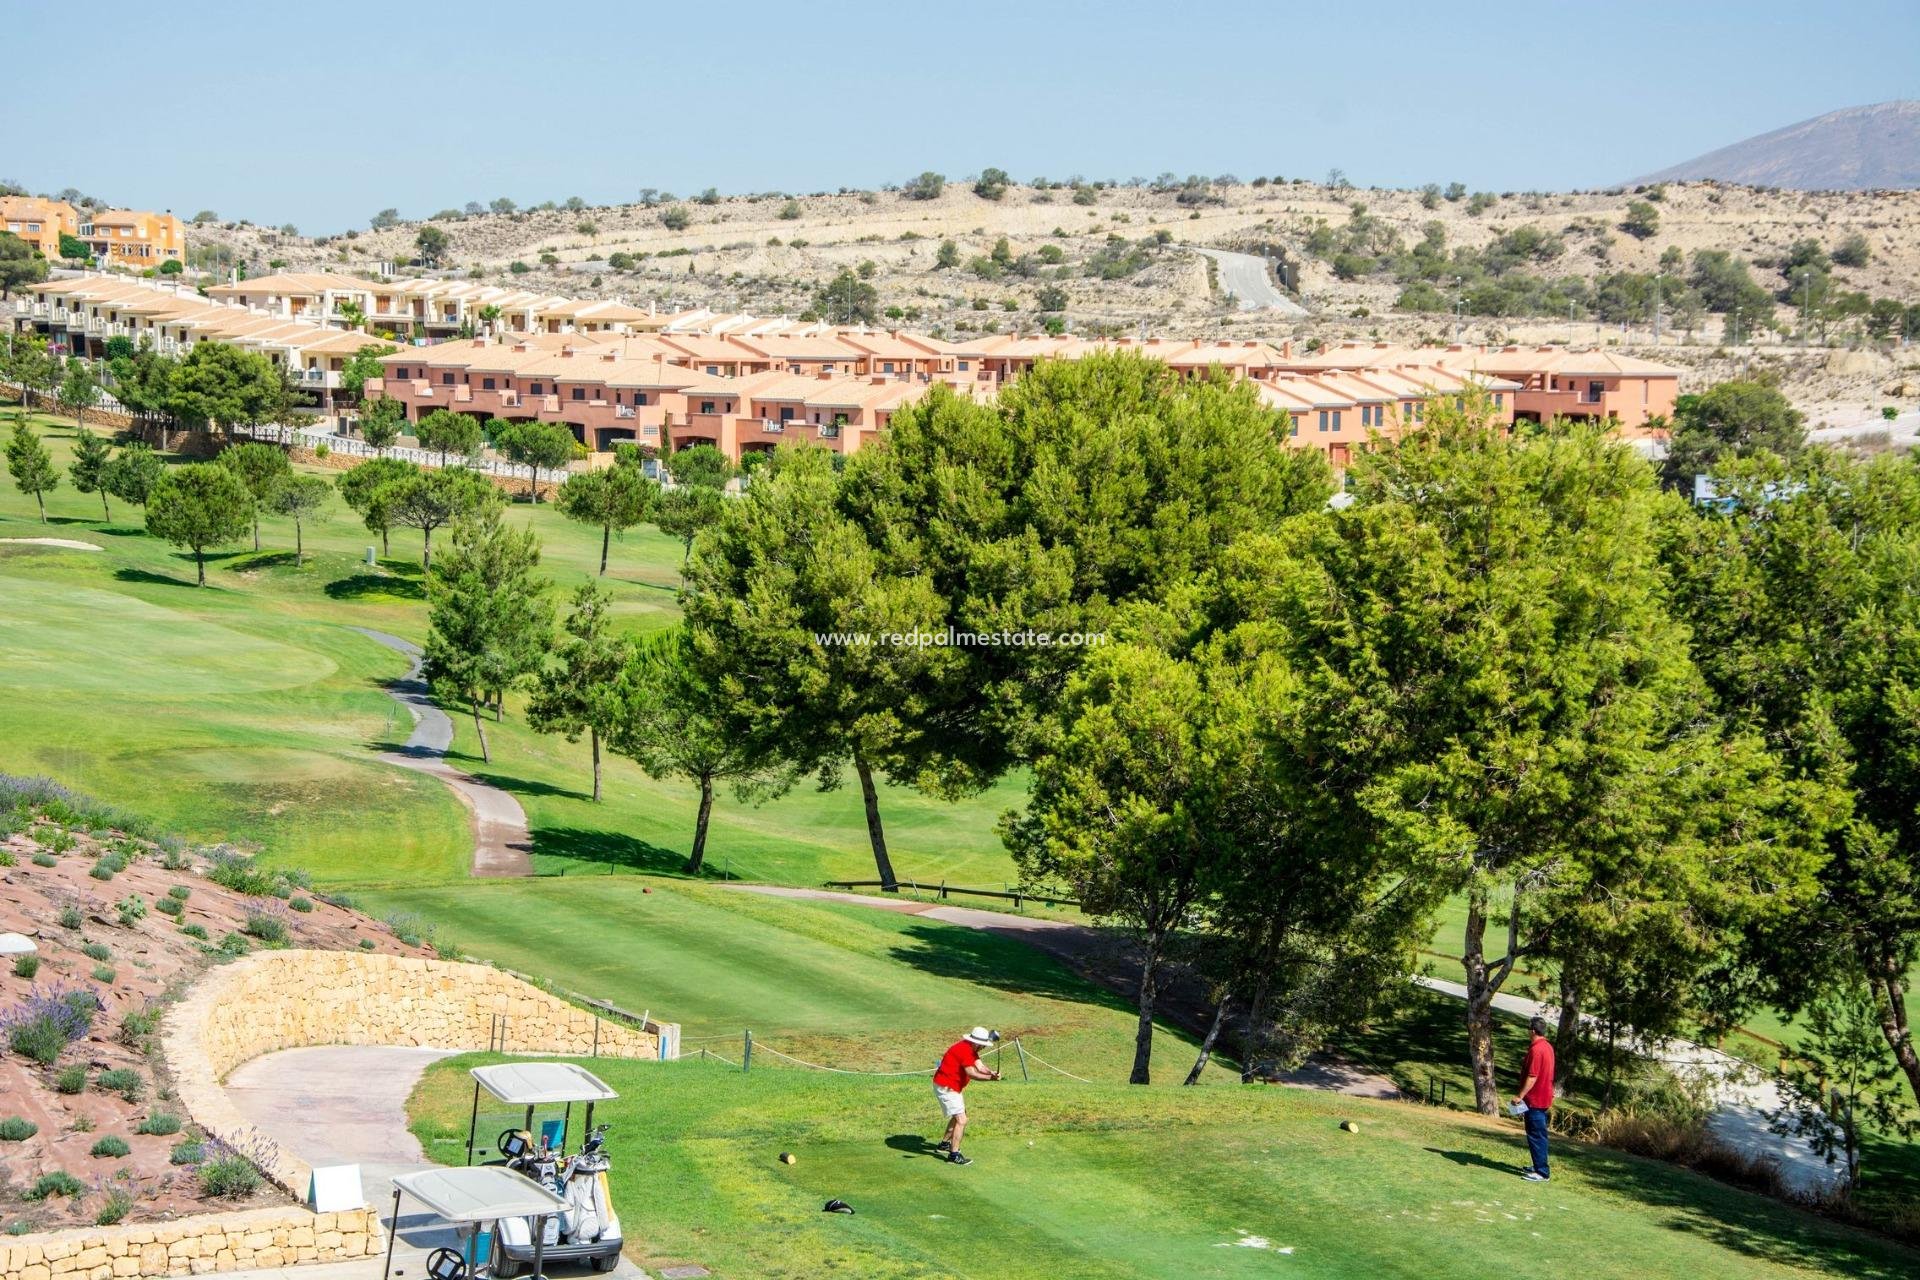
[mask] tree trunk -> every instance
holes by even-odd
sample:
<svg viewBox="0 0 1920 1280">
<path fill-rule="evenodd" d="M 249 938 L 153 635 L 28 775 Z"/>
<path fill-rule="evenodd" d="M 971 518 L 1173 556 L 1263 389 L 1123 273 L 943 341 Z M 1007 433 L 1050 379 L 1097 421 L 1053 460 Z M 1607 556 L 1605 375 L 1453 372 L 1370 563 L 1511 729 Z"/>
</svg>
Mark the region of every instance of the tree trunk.
<svg viewBox="0 0 1920 1280">
<path fill-rule="evenodd" d="M 483 762 L 490 764 L 490 752 L 482 718 L 480 710 L 480 701 L 477 697 L 470 697 L 470 706 L 472 717 L 482 754 Z"/>
<path fill-rule="evenodd" d="M 1870 985 L 1876 997 L 1882 1031 L 1917 1100 L 1920 1100 L 1920 1055 L 1916 1054 L 1907 1012 L 1905 978 L 1898 965 L 1884 963 L 1876 966 L 1879 972 L 1870 974 Z"/>
<path fill-rule="evenodd" d="M 603 538 L 600 561 L 599 572 L 602 577 L 606 573 L 608 560 L 611 525 L 603 525 Z"/>
<path fill-rule="evenodd" d="M 253 550 L 258 553 L 261 549 L 260 534 L 260 521 L 257 508 L 253 520 Z"/>
<path fill-rule="evenodd" d="M 46 524 L 47 520 L 44 502 L 44 493 L 36 490 L 35 495 L 39 513 L 39 519 L 42 524 Z"/>
<path fill-rule="evenodd" d="M 388 529 L 382 528 L 380 532 L 381 538 L 382 558 L 387 558 L 390 556 L 389 533 Z"/>
<path fill-rule="evenodd" d="M 589 727 L 589 736 L 592 771 L 592 800 L 597 803 L 602 799 L 600 742 L 595 728 Z"/>
<path fill-rule="evenodd" d="M 204 552 L 196 547 L 195 552 L 197 575 L 197 585 L 203 586 L 207 583 L 204 569 Z"/>
<path fill-rule="evenodd" d="M 1478 1112 L 1488 1116 L 1498 1115 L 1499 1097 L 1495 1069 L 1492 1028 L 1492 1001 L 1513 963 L 1512 949 L 1498 965 L 1488 966 L 1483 944 L 1487 923 L 1487 898 L 1485 889 L 1477 886 L 1470 891 L 1462 960 L 1467 987 L 1466 1020 L 1469 1054 Z M 1513 909 L 1517 920 L 1518 892 Z"/>
<path fill-rule="evenodd" d="M 104 485 L 99 490 L 103 508 L 103 522 L 110 523 L 111 519 L 110 507 L 108 501 L 108 493 Z"/>
<path fill-rule="evenodd" d="M 423 528 L 423 575 L 430 575 L 431 563 L 431 528 Z"/>
<path fill-rule="evenodd" d="M 700 779 L 701 797 L 696 822 L 696 829 L 691 853 L 686 868 L 687 873 L 696 876 L 701 872 L 704 860 L 705 847 L 713 799 L 713 780 L 711 775 L 702 775 Z"/>
<path fill-rule="evenodd" d="M 1563 970 L 1560 979 L 1560 1006 L 1554 1044 L 1556 1069 L 1554 1084 L 1555 1095 L 1562 1095 L 1568 1092 L 1580 1052 L 1581 1032 L 1580 1011 L 1581 995 L 1578 983 Z"/>
<path fill-rule="evenodd" d="M 1138 992 L 1138 1014 L 1134 1057 L 1129 1079 L 1129 1084 L 1146 1085 L 1150 1083 L 1150 1065 L 1153 1031 L 1153 1014 L 1157 991 L 1157 971 L 1164 939 L 1161 932 L 1156 929 L 1147 932 Z"/>
<path fill-rule="evenodd" d="M 296 518 L 296 568 L 301 567 L 304 562 L 303 537 L 302 522 Z"/>
<path fill-rule="evenodd" d="M 1227 991 L 1222 993 L 1217 1003 L 1215 1012 L 1194 1064 L 1183 1083 L 1188 1087 L 1198 1083 L 1209 1060 L 1224 1020 L 1231 993 Z"/>
<path fill-rule="evenodd" d="M 879 877 L 884 891 L 898 892 L 898 883 L 888 855 L 871 768 L 863 756 L 857 753 L 854 758 L 861 787 L 868 831 Z"/>
<path fill-rule="evenodd" d="M 1258 974 L 1253 996 L 1248 1006 L 1242 1048 L 1242 1083 L 1252 1083 L 1259 1053 L 1264 1044 L 1263 1022 L 1270 984 L 1270 968 L 1264 965 Z"/>
</svg>

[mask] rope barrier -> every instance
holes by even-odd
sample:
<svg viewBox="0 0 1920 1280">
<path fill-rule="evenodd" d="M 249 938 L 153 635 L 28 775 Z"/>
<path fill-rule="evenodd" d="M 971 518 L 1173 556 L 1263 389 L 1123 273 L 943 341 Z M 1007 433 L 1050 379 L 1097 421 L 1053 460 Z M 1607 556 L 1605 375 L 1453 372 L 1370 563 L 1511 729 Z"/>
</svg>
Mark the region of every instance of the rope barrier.
<svg viewBox="0 0 1920 1280">
<path fill-rule="evenodd" d="M 773 1048 L 764 1042 L 756 1040 L 756 1048 L 808 1068 L 841 1074 L 883 1077 L 925 1076 L 932 1074 L 932 1069 L 890 1072 L 876 1071 L 866 1071 L 839 1068 L 808 1062 Z"/>
<path fill-rule="evenodd" d="M 1094 1082 L 1073 1074 L 1046 1061 L 1030 1050 L 1025 1050 L 1022 1044 L 1023 1051 L 1027 1059 L 1059 1074 L 1080 1083 L 1093 1084 Z M 1017 1044 L 1022 1042 L 1015 1040 Z"/>
</svg>

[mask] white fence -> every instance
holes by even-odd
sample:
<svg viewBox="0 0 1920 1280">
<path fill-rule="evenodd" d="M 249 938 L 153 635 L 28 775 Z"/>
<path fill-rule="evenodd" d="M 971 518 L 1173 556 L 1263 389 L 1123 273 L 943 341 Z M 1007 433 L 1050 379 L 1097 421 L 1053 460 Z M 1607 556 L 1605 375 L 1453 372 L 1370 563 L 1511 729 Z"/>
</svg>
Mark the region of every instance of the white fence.
<svg viewBox="0 0 1920 1280">
<path fill-rule="evenodd" d="M 463 466 L 490 475 L 539 483 L 564 477 L 568 472 L 535 468 L 482 454 L 464 457 L 450 453 L 443 461 L 440 451 L 396 445 L 380 451 L 360 438 L 336 434 L 321 427 L 291 428 L 270 424 L 232 427 L 234 433 L 274 442 L 311 448 L 323 445 L 330 451 L 364 457 L 387 456 L 414 463 L 424 467 Z"/>
</svg>

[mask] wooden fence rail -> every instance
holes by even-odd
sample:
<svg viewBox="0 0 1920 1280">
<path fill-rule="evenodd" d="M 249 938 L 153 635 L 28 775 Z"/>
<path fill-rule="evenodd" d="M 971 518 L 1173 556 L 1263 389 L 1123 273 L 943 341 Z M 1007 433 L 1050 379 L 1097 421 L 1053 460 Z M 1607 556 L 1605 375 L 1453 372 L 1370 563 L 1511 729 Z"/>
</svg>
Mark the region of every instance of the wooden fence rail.
<svg viewBox="0 0 1920 1280">
<path fill-rule="evenodd" d="M 919 885 L 917 881 L 906 879 L 897 882 L 894 888 L 907 887 L 916 893 L 924 892 L 936 894 L 941 900 L 957 894 L 1014 901 L 1017 909 L 1026 902 L 1037 902 L 1052 906 L 1079 907 L 1079 901 L 1042 892 L 1024 891 L 999 891 L 948 885 L 944 880 L 937 885 Z M 826 887 L 851 890 L 861 888 L 888 888 L 883 881 L 824 881 Z"/>
</svg>

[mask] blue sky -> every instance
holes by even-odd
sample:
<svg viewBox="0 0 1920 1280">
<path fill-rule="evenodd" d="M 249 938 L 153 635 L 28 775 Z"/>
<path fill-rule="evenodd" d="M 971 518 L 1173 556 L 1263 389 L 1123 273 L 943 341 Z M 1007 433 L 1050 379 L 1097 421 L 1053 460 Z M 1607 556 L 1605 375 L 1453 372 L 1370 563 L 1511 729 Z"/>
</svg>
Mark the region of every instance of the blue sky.
<svg viewBox="0 0 1920 1280">
<path fill-rule="evenodd" d="M 5 15 L 7 98 L 17 109 L 0 154 L 0 176 L 42 191 L 72 186 L 115 202 L 338 232 L 391 205 L 410 217 L 504 194 L 524 204 L 578 194 L 595 204 L 631 200 L 639 189 L 808 192 L 898 182 L 928 167 L 956 178 L 993 164 L 1017 176 L 1121 178 L 1162 172 L 1320 177 L 1337 165 L 1359 186 L 1456 181 L 1498 190 L 1604 185 L 1838 107 L 1920 95 L 1920 5 L 1913 0 L 1659 2 L 1243 3 L 1039 0 L 950 3 L 733 0 L 726 5 L 512 0 L 302 4 L 216 0 L 160 8 L 100 0 L 83 7 L 14 3 Z"/>
</svg>

